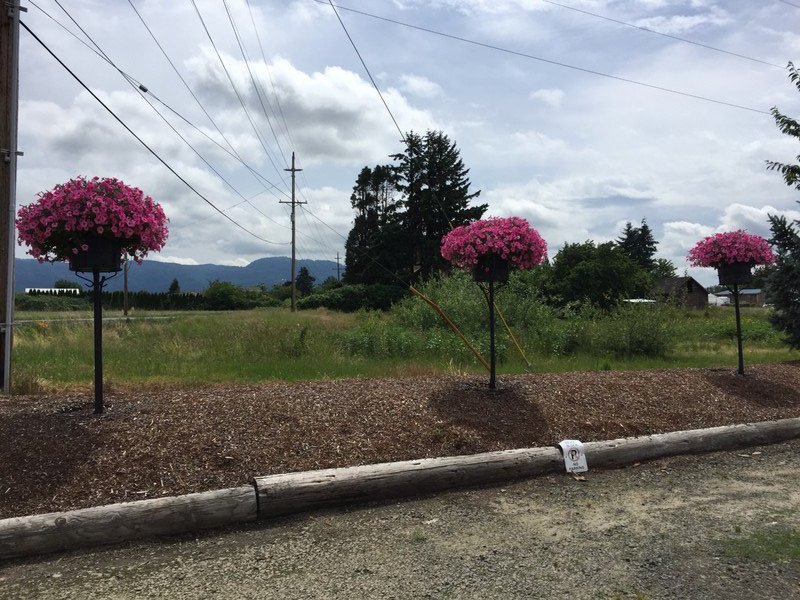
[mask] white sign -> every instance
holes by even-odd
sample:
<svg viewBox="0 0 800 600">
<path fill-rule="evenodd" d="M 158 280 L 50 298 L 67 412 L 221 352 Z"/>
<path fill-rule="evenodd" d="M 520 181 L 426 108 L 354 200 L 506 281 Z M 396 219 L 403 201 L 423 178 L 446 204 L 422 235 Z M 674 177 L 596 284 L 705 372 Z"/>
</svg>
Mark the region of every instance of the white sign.
<svg viewBox="0 0 800 600">
<path fill-rule="evenodd" d="M 578 440 L 564 440 L 558 443 L 562 451 L 565 463 L 567 473 L 578 473 L 588 471 L 588 466 L 583 444 Z"/>
</svg>

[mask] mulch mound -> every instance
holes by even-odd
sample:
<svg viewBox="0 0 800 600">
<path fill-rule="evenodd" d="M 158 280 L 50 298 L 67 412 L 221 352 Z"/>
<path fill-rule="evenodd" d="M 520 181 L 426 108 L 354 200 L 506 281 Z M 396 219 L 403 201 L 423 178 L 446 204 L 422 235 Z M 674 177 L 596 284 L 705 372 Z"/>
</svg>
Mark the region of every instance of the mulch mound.
<svg viewBox="0 0 800 600">
<path fill-rule="evenodd" d="M 582 372 L 499 377 L 497 391 L 488 391 L 485 377 L 429 377 L 272 382 L 255 385 L 221 385 L 192 388 L 156 387 L 116 390 L 106 396 L 107 414 L 93 416 L 91 392 L 14 397 L 0 401 L 0 518 L 73 509 L 115 502 L 174 495 L 247 484 L 257 475 L 555 444 L 562 439 L 574 438 L 589 441 L 800 416 L 800 363 L 751 366 L 743 378 L 730 369 L 682 369 L 624 372 Z"/>
</svg>

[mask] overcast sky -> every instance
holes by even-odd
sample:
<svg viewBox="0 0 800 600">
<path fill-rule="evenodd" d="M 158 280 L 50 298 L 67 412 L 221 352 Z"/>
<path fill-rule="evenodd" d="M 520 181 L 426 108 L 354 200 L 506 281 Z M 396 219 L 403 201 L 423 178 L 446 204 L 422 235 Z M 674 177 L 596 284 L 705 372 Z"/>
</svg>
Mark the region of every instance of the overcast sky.
<svg viewBox="0 0 800 600">
<path fill-rule="evenodd" d="M 787 78 L 786 62 L 800 62 L 800 3 L 777 0 L 562 0 L 558 3 L 535 0 L 344 0 L 339 13 L 402 130 L 441 129 L 456 142 L 490 216 L 523 216 L 541 232 L 553 256 L 565 242 L 614 240 L 626 222 L 647 219 L 659 243 L 659 253 L 684 271 L 686 251 L 699 239 L 713 232 L 740 228 L 768 236 L 767 214 L 781 213 L 800 219 L 799 195 L 764 167 L 766 158 L 790 163 L 800 150 L 795 140 L 779 133 L 767 111 L 776 104 L 784 113 L 800 116 L 800 95 Z M 260 257 L 289 255 L 290 231 L 287 172 L 293 149 L 298 155 L 298 198 L 308 202 L 297 214 L 298 257 L 336 260 L 353 219 L 348 199 L 358 170 L 383 162 L 401 149 L 400 136 L 329 4 L 308 0 L 194 0 L 216 47 L 215 51 L 191 0 L 131 0 L 177 70 L 172 67 L 127 0 L 60 0 L 75 22 L 52 0 L 23 1 L 23 21 L 145 142 L 190 184 L 254 236 L 225 219 L 152 156 L 25 31 L 21 32 L 19 143 L 18 206 L 34 201 L 37 193 L 77 175 L 114 176 L 139 187 L 163 205 L 171 221 L 169 241 L 158 259 L 189 263 L 245 264 Z M 140 95 L 119 72 L 62 27 L 89 43 L 78 24 L 119 68 L 147 88 Z M 504 52 L 348 11 L 345 7 L 512 51 Z M 713 270 L 689 269 L 703 284 L 715 283 Z M 693 44 L 638 29 L 609 19 L 691 40 Z M 677 94 L 627 82 L 622 79 L 682 92 Z"/>
</svg>

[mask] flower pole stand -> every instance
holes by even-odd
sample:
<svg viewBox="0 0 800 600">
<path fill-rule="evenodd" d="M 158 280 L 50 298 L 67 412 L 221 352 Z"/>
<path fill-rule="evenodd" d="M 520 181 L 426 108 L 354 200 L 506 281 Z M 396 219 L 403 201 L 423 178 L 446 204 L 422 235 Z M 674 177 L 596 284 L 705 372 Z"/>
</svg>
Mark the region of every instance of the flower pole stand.
<svg viewBox="0 0 800 600">
<path fill-rule="evenodd" d="M 94 414 L 99 415 L 104 413 L 103 388 L 102 316 L 102 291 L 105 286 L 106 281 L 116 276 L 121 269 L 121 242 L 117 240 L 90 236 L 80 250 L 69 262 L 69 267 L 76 275 L 90 284 L 93 294 L 94 355 Z M 85 278 L 79 273 L 92 273 L 92 279 Z M 114 273 L 109 277 L 100 273 Z"/>
<path fill-rule="evenodd" d="M 496 390 L 496 375 L 495 308 L 494 294 L 495 290 L 495 283 L 503 284 L 508 281 L 509 268 L 508 261 L 501 258 L 494 254 L 488 254 L 480 257 L 473 269 L 473 279 L 478 283 L 488 283 L 488 294 L 483 286 L 480 286 L 486 297 L 489 311 L 490 369 L 489 390 Z"/>
<path fill-rule="evenodd" d="M 139 264 L 150 251 L 161 250 L 168 236 L 167 219 L 162 207 L 139 189 L 127 185 L 115 178 L 90 178 L 78 177 L 40 194 L 38 200 L 20 208 L 16 222 L 19 243 L 28 245 L 30 254 L 40 262 L 68 261 L 70 270 L 90 285 L 93 293 L 94 323 L 94 414 L 103 414 L 102 291 L 107 281 L 121 271 L 121 259 L 123 251 Z M 91 274 L 91 279 L 80 274 Z"/>
<path fill-rule="evenodd" d="M 742 230 L 720 233 L 707 237 L 697 243 L 689 252 L 687 257 L 690 265 L 700 267 L 713 267 L 717 269 L 720 285 L 726 286 L 733 296 L 735 312 L 738 359 L 738 374 L 744 376 L 744 365 L 740 305 L 740 285 L 752 281 L 752 266 L 759 264 L 765 265 L 774 263 L 775 257 L 769 244 L 765 239 L 757 235 L 749 234 Z"/>
<path fill-rule="evenodd" d="M 737 374 L 744 375 L 744 366 L 742 334 L 740 310 L 740 302 L 739 285 L 747 283 L 752 280 L 752 267 L 751 263 L 734 262 L 736 263 L 723 263 L 718 266 L 718 270 L 719 284 L 727 287 L 732 293 L 734 301 L 736 327 L 738 358 L 738 367 Z"/>
<path fill-rule="evenodd" d="M 546 244 L 537 231 L 531 227 L 526 220 L 518 217 L 482 219 L 456 228 L 442 238 L 441 247 L 441 256 L 459 268 L 471 269 L 473 278 L 484 293 L 489 307 L 489 336 L 490 340 L 489 389 L 496 390 L 495 300 L 495 285 L 507 282 L 510 269 L 531 269 L 542 262 L 546 254 Z M 483 283 L 488 284 L 488 291 L 484 288 Z"/>
</svg>

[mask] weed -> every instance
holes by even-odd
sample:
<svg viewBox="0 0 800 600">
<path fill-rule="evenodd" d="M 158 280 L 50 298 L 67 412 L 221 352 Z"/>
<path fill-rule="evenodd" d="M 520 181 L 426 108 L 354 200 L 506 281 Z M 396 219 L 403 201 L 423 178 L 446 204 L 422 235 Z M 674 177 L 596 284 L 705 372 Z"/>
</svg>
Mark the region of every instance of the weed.
<svg viewBox="0 0 800 600">
<path fill-rule="evenodd" d="M 784 562 L 800 560 L 800 530 L 785 528 L 777 528 L 773 530 L 757 532 L 743 538 L 734 538 L 723 542 L 723 551 L 726 556 L 747 560 L 763 562 Z"/>
</svg>

